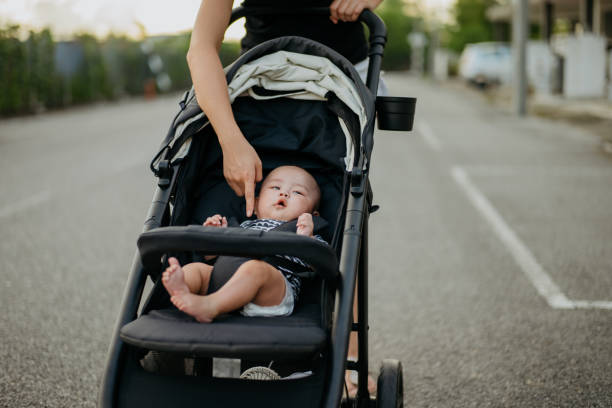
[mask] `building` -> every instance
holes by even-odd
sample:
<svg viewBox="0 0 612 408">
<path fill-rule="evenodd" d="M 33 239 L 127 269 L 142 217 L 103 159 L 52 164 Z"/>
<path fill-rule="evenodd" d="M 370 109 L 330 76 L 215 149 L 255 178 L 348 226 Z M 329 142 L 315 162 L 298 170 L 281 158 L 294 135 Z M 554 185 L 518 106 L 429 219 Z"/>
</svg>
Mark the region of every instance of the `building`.
<svg viewBox="0 0 612 408">
<path fill-rule="evenodd" d="M 568 97 L 609 97 L 612 101 L 612 0 L 528 0 L 529 23 L 539 25 L 541 38 L 558 60 L 550 75 L 555 84 L 552 89 Z M 512 21 L 512 3 L 517 0 L 510 0 L 508 3 L 494 6 L 487 11 L 487 17 L 494 23 L 507 24 Z M 563 27 L 564 34 L 555 34 L 555 27 Z"/>
</svg>

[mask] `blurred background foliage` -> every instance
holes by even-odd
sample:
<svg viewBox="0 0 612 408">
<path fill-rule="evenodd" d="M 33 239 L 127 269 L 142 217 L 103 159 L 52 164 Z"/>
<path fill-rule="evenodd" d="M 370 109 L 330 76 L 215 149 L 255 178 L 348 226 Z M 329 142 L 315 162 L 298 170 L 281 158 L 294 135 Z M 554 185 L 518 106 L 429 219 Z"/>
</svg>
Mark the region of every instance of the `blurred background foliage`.
<svg viewBox="0 0 612 408">
<path fill-rule="evenodd" d="M 28 113 L 80 104 L 159 92 L 155 75 L 151 70 L 149 59 L 151 55 L 158 55 L 163 64 L 161 70 L 170 78 L 170 88 L 163 88 L 165 92 L 184 90 L 192 86 L 185 57 L 189 44 L 190 34 L 147 38 L 147 42 L 152 44 L 152 49 L 146 51 L 142 41 L 114 35 L 102 40 L 85 33 L 76 35 L 71 41 L 56 41 L 48 28 L 38 32 L 31 31 L 24 34 L 17 25 L 0 28 L 0 116 L 7 116 Z M 238 43 L 224 43 L 219 54 L 224 64 L 228 64 L 238 56 L 240 51 Z"/>
<path fill-rule="evenodd" d="M 150 37 L 138 40 L 118 35 L 111 35 L 103 40 L 86 33 L 76 35 L 69 41 L 57 41 L 49 29 L 25 32 L 18 26 L 12 25 L 0 29 L 0 116 L 30 113 L 97 101 L 112 100 L 128 96 L 151 96 L 158 92 L 182 91 L 192 86 L 185 57 L 189 44 L 190 32 L 170 36 Z M 428 19 L 420 9 L 418 0 L 384 0 L 376 11 L 385 21 L 388 31 L 388 39 L 383 62 L 383 70 L 404 70 L 409 68 L 411 51 L 407 39 L 409 34 L 416 31 L 423 32 L 429 39 L 433 29 L 439 37 L 442 45 L 459 53 L 467 43 L 492 40 L 494 35 L 493 28 L 485 17 L 485 10 L 498 0 L 456 0 L 452 9 L 452 21 L 443 26 Z M 239 42 L 224 42 L 220 54 L 223 64 L 227 65 L 240 54 Z M 161 67 L 152 65 L 151 57 L 161 61 Z M 165 81 L 160 81 L 160 73 L 167 77 Z"/>
<path fill-rule="evenodd" d="M 458 53 L 462 51 L 466 44 L 487 41 L 492 41 L 494 32 L 493 29 L 493 24 L 486 19 L 486 10 L 498 2 L 495 0 L 456 0 L 452 8 L 451 13 L 454 19 L 453 23 L 445 25 L 442 40 L 444 45 L 448 48 Z"/>
<path fill-rule="evenodd" d="M 77 34 L 69 41 L 56 41 L 49 29 L 24 33 L 18 25 L 0 28 L 0 116 L 31 113 L 98 101 L 113 100 L 128 96 L 150 95 L 161 91 L 156 74 L 152 71 L 149 60 L 152 55 L 158 56 L 162 63 L 161 71 L 170 78 L 169 87 L 164 87 L 163 92 L 182 91 L 192 86 L 186 59 L 186 54 L 189 44 L 190 34 L 186 33 L 170 36 L 150 37 L 143 41 L 122 36 L 113 35 L 101 40 L 88 33 Z M 228 64 L 238 56 L 240 51 L 238 43 L 224 43 L 219 54 L 224 64 Z M 144 41 L 152 46 L 143 47 Z"/>
<path fill-rule="evenodd" d="M 387 28 L 387 43 L 385 47 L 383 62 L 383 69 L 388 70 L 401 70 L 410 68 L 410 46 L 407 40 L 408 34 L 417 28 L 422 23 L 422 17 L 414 15 L 410 12 L 410 3 L 400 0 L 384 0 L 375 12 L 383 19 Z"/>
</svg>

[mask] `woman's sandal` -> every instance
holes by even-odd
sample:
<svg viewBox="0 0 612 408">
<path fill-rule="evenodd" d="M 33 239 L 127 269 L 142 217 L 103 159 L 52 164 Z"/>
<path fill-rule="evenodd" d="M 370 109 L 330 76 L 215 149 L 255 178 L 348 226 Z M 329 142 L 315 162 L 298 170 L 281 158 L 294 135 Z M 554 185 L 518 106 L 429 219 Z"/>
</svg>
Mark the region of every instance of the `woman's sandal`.
<svg viewBox="0 0 612 408">
<path fill-rule="evenodd" d="M 345 375 L 345 385 L 346 383 L 345 397 L 347 393 L 349 398 L 353 398 L 356 396 L 358 387 L 358 375 L 356 371 L 346 370 Z M 375 396 L 377 389 L 377 385 L 371 374 L 368 374 L 368 389 L 370 396 Z"/>
</svg>

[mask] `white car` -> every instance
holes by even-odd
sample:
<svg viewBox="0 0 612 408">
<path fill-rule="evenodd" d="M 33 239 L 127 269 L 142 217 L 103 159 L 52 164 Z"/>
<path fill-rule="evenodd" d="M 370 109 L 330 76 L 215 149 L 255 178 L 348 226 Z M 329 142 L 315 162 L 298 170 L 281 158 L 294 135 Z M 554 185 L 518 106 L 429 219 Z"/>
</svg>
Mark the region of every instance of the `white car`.
<svg viewBox="0 0 612 408">
<path fill-rule="evenodd" d="M 482 43 L 468 44 L 462 52 L 459 62 L 459 75 L 466 80 L 479 86 L 484 87 L 493 84 L 506 84 L 511 81 L 512 65 L 512 58 L 511 49 L 509 45 L 505 43 L 493 42 L 484 42 Z"/>
</svg>

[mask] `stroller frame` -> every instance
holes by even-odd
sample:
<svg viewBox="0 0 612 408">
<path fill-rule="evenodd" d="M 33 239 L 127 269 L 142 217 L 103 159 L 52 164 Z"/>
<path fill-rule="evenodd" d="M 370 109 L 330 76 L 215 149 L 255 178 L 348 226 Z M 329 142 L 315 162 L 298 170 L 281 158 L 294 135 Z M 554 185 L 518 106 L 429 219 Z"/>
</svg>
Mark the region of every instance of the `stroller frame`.
<svg viewBox="0 0 612 408">
<path fill-rule="evenodd" d="M 337 308 L 332 326 L 329 370 L 322 405 L 330 408 L 340 406 L 346 368 L 358 372 L 358 391 L 355 399 L 344 399 L 343 407 L 353 404 L 358 407 L 381 406 L 401 406 L 402 402 L 397 400 L 397 394 L 401 397 L 403 391 L 401 366 L 399 362 L 385 360 L 378 385 L 379 393 L 378 404 L 370 397 L 367 387 L 368 369 L 368 224 L 369 214 L 379 208 L 372 203 L 373 197 L 369 182 L 368 170 L 365 165 L 367 158 L 363 147 L 359 149 L 350 177 L 349 195 L 346 206 L 342 248 L 338 265 L 342 281 L 337 286 Z M 118 319 L 114 329 L 98 400 L 98 407 L 116 407 L 120 370 L 127 355 L 127 346 L 119 336 L 121 328 L 136 319 L 147 276 L 139 251 L 134 256 L 131 271 L 125 289 Z M 168 204 L 179 172 L 173 169 L 168 160 L 161 160 L 155 170 L 158 183 L 143 229 L 143 233 L 162 226 L 168 219 Z M 374 96 L 377 92 L 382 58 L 386 37 L 386 29 L 381 19 L 366 9 L 359 19 L 369 27 L 369 63 L 366 86 Z M 329 14 L 329 8 L 296 9 L 288 11 L 265 9 L 251 10 L 241 7 L 233 10 L 230 23 L 247 15 L 279 13 L 304 13 Z M 357 362 L 346 360 L 350 331 L 357 332 L 359 348 Z M 353 303 L 356 286 L 357 290 L 357 321 L 353 323 Z M 372 147 L 372 139 L 363 143 Z M 367 134 L 373 139 L 373 128 Z"/>
</svg>

